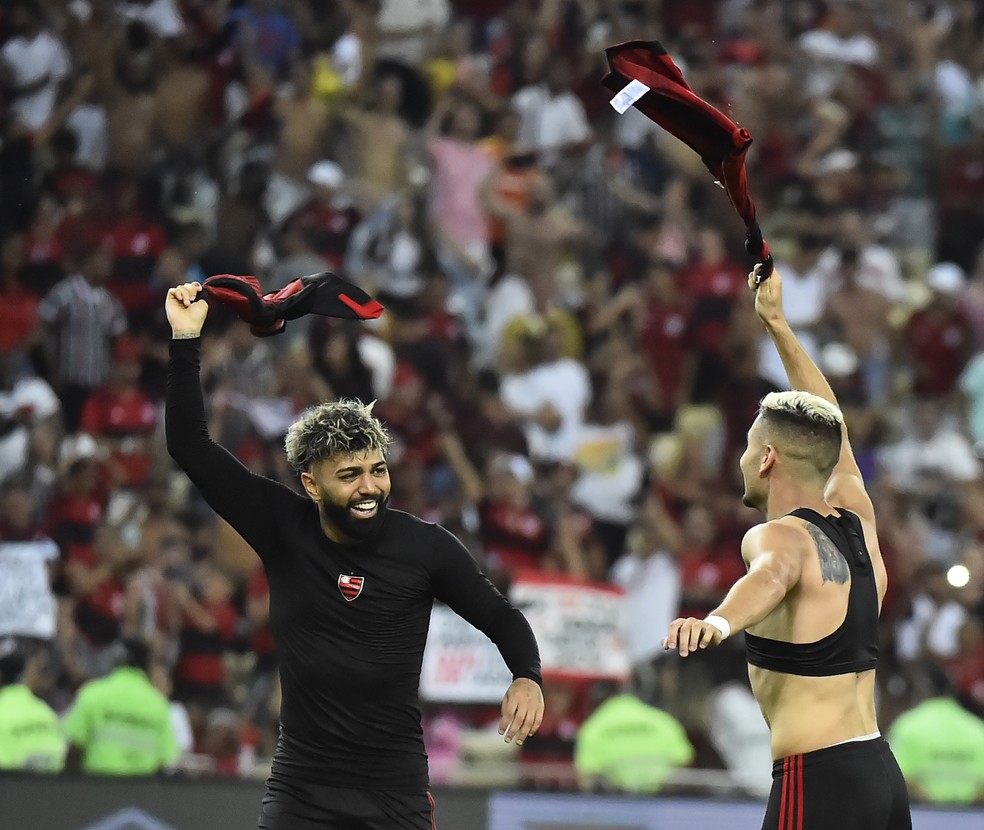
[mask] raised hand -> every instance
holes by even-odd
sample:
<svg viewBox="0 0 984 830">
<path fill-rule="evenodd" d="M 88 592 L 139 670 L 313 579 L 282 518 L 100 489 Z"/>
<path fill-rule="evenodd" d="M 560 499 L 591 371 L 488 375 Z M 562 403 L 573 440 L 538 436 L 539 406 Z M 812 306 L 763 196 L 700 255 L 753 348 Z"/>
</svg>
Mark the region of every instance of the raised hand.
<svg viewBox="0 0 984 830">
<path fill-rule="evenodd" d="M 208 312 L 208 306 L 204 299 L 196 301 L 194 300 L 203 289 L 199 282 L 190 282 L 168 289 L 165 305 L 166 315 L 172 329 L 172 337 L 177 338 L 191 338 L 199 336 Z"/>
<path fill-rule="evenodd" d="M 748 276 L 748 285 L 755 293 L 755 310 L 761 321 L 768 326 L 782 321 L 784 317 L 782 302 L 782 284 L 781 277 L 778 271 L 774 269 L 770 277 L 760 283 L 758 277 L 762 264 L 760 263 L 755 266 Z"/>
</svg>

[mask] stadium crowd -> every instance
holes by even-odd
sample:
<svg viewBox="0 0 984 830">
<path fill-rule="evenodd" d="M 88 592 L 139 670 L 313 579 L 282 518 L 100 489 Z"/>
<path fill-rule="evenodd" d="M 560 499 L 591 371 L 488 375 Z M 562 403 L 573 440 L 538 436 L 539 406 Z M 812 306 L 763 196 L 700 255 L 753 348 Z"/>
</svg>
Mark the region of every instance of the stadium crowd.
<svg viewBox="0 0 984 830">
<path fill-rule="evenodd" d="M 300 488 L 283 455 L 283 433 L 304 407 L 333 396 L 370 400 L 395 437 L 392 506 L 442 523 L 463 539 L 500 586 L 528 570 L 625 589 L 632 693 L 682 724 L 676 763 L 742 770 L 749 710 L 741 642 L 682 661 L 662 654 L 660 641 L 673 617 L 708 613 L 742 572 L 739 539 L 759 517 L 742 505 L 738 458 L 761 396 L 786 384 L 783 369 L 754 317 L 739 222 L 698 158 L 635 111 L 617 117 L 602 86 L 606 46 L 626 39 L 660 39 L 694 89 L 752 132 L 748 178 L 784 283 L 787 317 L 838 393 L 878 516 L 881 547 L 890 571 L 878 679 L 882 729 L 941 694 L 984 718 L 984 10 L 972 0 L 339 0 L 10 0 L 0 10 L 0 591 L 0 634 L 23 635 L 29 686 L 59 712 L 69 711 L 79 687 L 113 669 L 124 637 L 150 643 L 149 676 L 179 710 L 186 768 L 245 773 L 275 745 L 278 690 L 264 574 L 251 550 L 209 510 L 164 452 L 162 402 L 169 332 L 162 310 L 166 287 L 218 273 L 253 274 L 271 291 L 302 275 L 331 269 L 374 294 L 388 309 L 378 321 L 298 320 L 268 340 L 213 305 L 203 351 L 211 434 L 253 470 Z M 575 687 L 546 677 L 547 721 L 521 752 L 531 767 L 569 769 L 580 724 L 611 687 Z M 428 706 L 434 778 L 448 777 L 488 707 Z M 30 569 L 23 551 L 50 574 L 50 631 L 33 619 L 10 587 Z M 557 772 L 524 780 L 549 787 L 570 779 Z"/>
</svg>

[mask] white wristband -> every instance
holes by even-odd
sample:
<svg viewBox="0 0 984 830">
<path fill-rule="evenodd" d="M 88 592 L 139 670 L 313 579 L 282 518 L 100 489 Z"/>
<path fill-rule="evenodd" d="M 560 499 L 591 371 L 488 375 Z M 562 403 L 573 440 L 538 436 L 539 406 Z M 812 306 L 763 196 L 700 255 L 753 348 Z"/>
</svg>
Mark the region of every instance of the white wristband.
<svg viewBox="0 0 984 830">
<path fill-rule="evenodd" d="M 730 636 L 731 630 L 731 626 L 727 619 L 718 615 L 708 615 L 703 621 L 711 625 L 721 632 L 722 639 L 726 639 Z"/>
</svg>

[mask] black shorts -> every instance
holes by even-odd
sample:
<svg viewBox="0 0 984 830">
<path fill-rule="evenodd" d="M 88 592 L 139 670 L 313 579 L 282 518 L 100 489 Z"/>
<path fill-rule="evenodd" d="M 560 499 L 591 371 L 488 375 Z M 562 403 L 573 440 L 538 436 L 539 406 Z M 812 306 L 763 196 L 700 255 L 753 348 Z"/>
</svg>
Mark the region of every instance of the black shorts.
<svg viewBox="0 0 984 830">
<path fill-rule="evenodd" d="M 259 830 L 436 830 L 433 799 L 430 793 L 410 794 L 331 787 L 298 783 L 287 787 L 271 781 L 263 798 L 258 823 Z"/>
<path fill-rule="evenodd" d="M 884 738 L 850 742 L 782 759 L 774 764 L 772 787 L 762 830 L 911 830 L 912 826 L 906 784 L 896 760 Z"/>
</svg>

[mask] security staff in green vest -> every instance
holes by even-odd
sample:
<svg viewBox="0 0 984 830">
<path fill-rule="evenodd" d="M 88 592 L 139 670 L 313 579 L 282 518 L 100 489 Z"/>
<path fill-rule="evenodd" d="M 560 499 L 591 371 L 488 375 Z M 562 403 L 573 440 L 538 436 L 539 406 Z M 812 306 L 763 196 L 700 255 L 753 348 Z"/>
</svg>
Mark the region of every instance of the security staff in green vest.
<svg viewBox="0 0 984 830">
<path fill-rule="evenodd" d="M 897 718 L 890 728 L 887 736 L 910 790 L 914 796 L 935 804 L 968 805 L 984 802 L 984 722 L 961 705 L 955 697 L 955 690 L 949 677 L 941 667 L 932 665 L 925 668 L 923 678 L 929 693 L 926 699 Z"/>
<path fill-rule="evenodd" d="M 0 638 L 0 770 L 26 770 L 55 773 L 61 771 L 65 762 L 66 742 L 57 714 L 43 701 L 34 695 L 30 688 L 22 682 L 27 662 L 24 647 L 13 637 Z"/>
<path fill-rule="evenodd" d="M 90 774 L 129 776 L 152 775 L 176 761 L 179 754 L 170 715 L 170 703 L 152 684 L 148 676 L 150 653 L 148 645 L 140 639 L 126 639 L 121 642 L 117 667 L 108 675 L 84 684 L 79 691 L 75 703 L 65 718 L 64 727 L 71 745 L 67 765 L 70 770 L 81 769 Z"/>
</svg>

